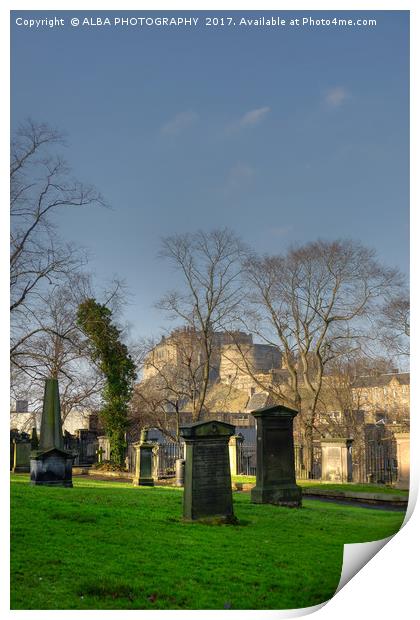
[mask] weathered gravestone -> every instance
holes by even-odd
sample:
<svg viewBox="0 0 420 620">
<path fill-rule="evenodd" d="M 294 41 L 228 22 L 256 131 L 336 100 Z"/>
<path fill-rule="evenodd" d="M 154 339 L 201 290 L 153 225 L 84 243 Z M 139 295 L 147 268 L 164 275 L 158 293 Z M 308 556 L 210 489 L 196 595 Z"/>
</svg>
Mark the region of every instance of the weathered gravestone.
<svg viewBox="0 0 420 620">
<path fill-rule="evenodd" d="M 79 466 L 83 466 L 85 467 L 93 465 L 96 461 L 97 433 L 88 429 L 83 428 L 75 430 L 76 442 L 75 448 L 77 452 Z"/>
<path fill-rule="evenodd" d="M 323 481 L 340 482 L 352 482 L 352 461 L 351 448 L 353 440 L 346 438 L 323 438 L 321 441 L 322 467 L 322 475 L 321 477 Z"/>
<path fill-rule="evenodd" d="M 13 441 L 14 449 L 13 466 L 12 471 L 15 473 L 26 473 L 30 471 L 30 464 L 31 442 L 24 439 L 15 438 Z"/>
<path fill-rule="evenodd" d="M 278 405 L 262 408 L 252 412 L 257 422 L 257 460 L 256 485 L 251 491 L 251 502 L 256 503 L 269 503 L 283 506 L 300 507 L 302 493 L 301 488 L 296 485 L 293 434 L 293 419 L 298 414 L 297 410 Z"/>
<path fill-rule="evenodd" d="M 72 487 L 72 469 L 73 457 L 72 453 L 64 449 L 64 442 L 62 430 L 58 383 L 57 379 L 50 378 L 45 381 L 45 386 L 39 445 L 37 449 L 31 451 L 30 464 L 30 472 L 31 484 L 38 485 L 59 486 Z"/>
<path fill-rule="evenodd" d="M 183 515 L 186 520 L 216 520 L 216 522 L 235 523 L 236 519 L 233 512 L 231 480 L 228 443 L 235 430 L 233 425 L 217 421 L 207 421 L 181 427 L 180 432 L 186 444 L 186 455 L 184 489 L 184 500 Z"/>
<path fill-rule="evenodd" d="M 153 461 L 155 444 L 148 441 L 148 429 L 146 428 L 141 429 L 140 441 L 134 445 L 136 452 L 136 465 L 135 474 L 133 480 L 133 485 L 138 486 L 154 486 L 153 473 Z"/>
</svg>

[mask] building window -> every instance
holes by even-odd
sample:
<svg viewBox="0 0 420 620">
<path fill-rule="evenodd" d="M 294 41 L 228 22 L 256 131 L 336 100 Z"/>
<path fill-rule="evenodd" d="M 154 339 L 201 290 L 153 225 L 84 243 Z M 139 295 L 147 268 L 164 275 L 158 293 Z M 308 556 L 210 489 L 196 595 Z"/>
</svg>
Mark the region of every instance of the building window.
<svg viewBox="0 0 420 620">
<path fill-rule="evenodd" d="M 16 412 L 19 413 L 24 413 L 28 412 L 28 400 L 22 399 L 20 399 L 16 401 Z"/>
</svg>

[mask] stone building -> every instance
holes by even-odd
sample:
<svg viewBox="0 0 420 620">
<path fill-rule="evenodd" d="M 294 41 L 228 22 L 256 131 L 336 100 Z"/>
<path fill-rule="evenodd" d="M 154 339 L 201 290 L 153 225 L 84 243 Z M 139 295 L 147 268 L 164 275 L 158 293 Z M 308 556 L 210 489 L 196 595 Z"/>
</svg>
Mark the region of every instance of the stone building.
<svg viewBox="0 0 420 620">
<path fill-rule="evenodd" d="M 224 332 L 214 332 L 212 338 L 211 381 L 219 380 L 223 383 L 232 384 L 239 389 L 247 389 L 256 383 L 249 380 L 249 371 L 267 373 L 274 369 L 281 369 L 281 355 L 278 349 L 274 346 L 262 344 L 254 344 L 252 335 L 238 331 L 231 334 Z M 202 333 L 190 328 L 175 329 L 168 337 L 163 337 L 146 358 L 143 370 L 143 379 L 147 380 L 161 372 L 164 367 L 180 368 L 188 362 L 193 366 L 198 367 L 204 358 L 204 345 Z"/>
<path fill-rule="evenodd" d="M 226 344 L 221 347 L 221 357 L 219 375 L 221 382 L 228 385 L 232 385 L 238 389 L 248 391 L 252 394 L 262 388 L 261 383 L 268 384 L 279 381 L 279 377 L 277 376 L 282 369 L 282 357 L 281 353 L 277 347 L 270 345 L 253 343 L 251 338 L 251 342 L 244 344 Z"/>
<path fill-rule="evenodd" d="M 254 410 L 269 404 L 278 404 L 276 394 L 283 394 L 285 399 L 292 397 L 289 374 L 285 366 L 281 351 L 275 346 L 253 342 L 252 335 L 240 331 L 233 335 L 215 331 L 211 378 L 204 407 L 204 414 L 223 412 L 240 415 L 245 419 Z M 344 433 L 355 438 L 359 435 L 363 435 L 365 426 L 378 423 L 408 426 L 410 398 L 409 392 L 410 378 L 409 372 L 372 373 L 352 378 L 346 375 L 325 374 L 318 406 L 316 436 L 340 436 Z M 169 364 L 175 368 L 182 363 L 182 349 L 190 347 L 198 357 L 200 353 L 200 334 L 187 330 L 176 330 L 153 349 L 144 370 L 144 379 L 155 376 L 164 365 Z M 181 404 L 180 412 L 192 411 L 192 404 L 186 398 Z M 299 384 L 303 407 L 305 407 L 305 386 L 300 379 Z M 296 419 L 296 432 L 303 433 L 302 416 Z M 299 364 L 296 360 L 296 366 L 299 374 Z"/>
<path fill-rule="evenodd" d="M 409 418 L 410 402 L 410 372 L 404 372 L 400 373 L 396 371 L 395 372 L 362 376 L 357 377 L 352 386 L 352 394 L 354 405 L 358 410 L 364 412 L 364 419 L 365 423 L 375 423 L 383 419 L 386 422 L 396 422 L 401 423 L 408 422 Z"/>
</svg>

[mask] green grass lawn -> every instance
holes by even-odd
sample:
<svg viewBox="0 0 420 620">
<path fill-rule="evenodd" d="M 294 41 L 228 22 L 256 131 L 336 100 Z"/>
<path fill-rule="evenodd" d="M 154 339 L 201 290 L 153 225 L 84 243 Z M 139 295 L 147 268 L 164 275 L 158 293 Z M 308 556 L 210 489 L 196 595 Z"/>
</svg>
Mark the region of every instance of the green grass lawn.
<svg viewBox="0 0 420 620">
<path fill-rule="evenodd" d="M 329 599 L 335 592 L 341 573 L 343 544 L 375 540 L 389 536 L 398 530 L 404 517 L 403 513 L 352 507 L 307 500 L 300 509 L 251 504 L 249 494 L 234 493 L 234 508 L 240 524 L 214 526 L 182 521 L 182 490 L 162 487 L 134 487 L 129 483 L 105 482 L 76 477 L 73 489 L 29 486 L 27 475 L 12 475 L 11 500 L 11 608 L 17 609 L 281 609 L 311 606 Z"/>
<path fill-rule="evenodd" d="M 373 493 L 383 493 L 393 495 L 399 495 L 408 497 L 408 491 L 399 489 L 384 485 L 349 483 L 340 483 L 322 482 L 318 480 L 297 480 L 297 484 L 303 488 L 308 489 L 312 488 L 323 489 L 360 492 Z M 255 484 L 256 480 L 255 476 L 237 475 L 239 476 L 232 476 L 232 481 L 240 483 L 250 483 Z"/>
</svg>

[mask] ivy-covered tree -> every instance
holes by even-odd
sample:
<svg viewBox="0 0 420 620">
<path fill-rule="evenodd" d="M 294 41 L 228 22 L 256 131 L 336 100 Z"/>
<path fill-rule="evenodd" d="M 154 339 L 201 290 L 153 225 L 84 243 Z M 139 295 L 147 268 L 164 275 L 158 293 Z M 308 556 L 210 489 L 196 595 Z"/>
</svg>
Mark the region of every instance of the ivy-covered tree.
<svg viewBox="0 0 420 620">
<path fill-rule="evenodd" d="M 89 298 L 79 305 L 77 317 L 77 323 L 88 339 L 90 356 L 103 375 L 105 380 L 102 394 L 103 400 L 103 406 L 101 410 L 101 418 L 110 441 L 110 461 L 122 468 L 124 464 L 125 438 L 128 416 L 128 404 L 131 398 L 133 387 L 133 383 L 136 378 L 136 368 L 126 346 L 120 341 L 121 331 L 112 322 L 112 311 L 104 305 L 98 303 L 95 299 Z"/>
</svg>

